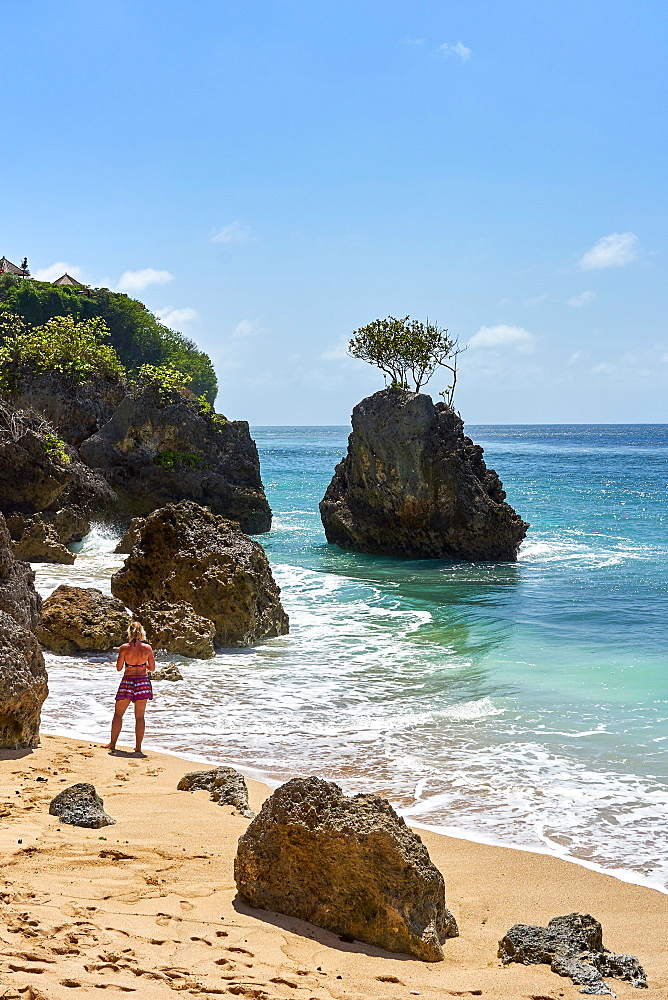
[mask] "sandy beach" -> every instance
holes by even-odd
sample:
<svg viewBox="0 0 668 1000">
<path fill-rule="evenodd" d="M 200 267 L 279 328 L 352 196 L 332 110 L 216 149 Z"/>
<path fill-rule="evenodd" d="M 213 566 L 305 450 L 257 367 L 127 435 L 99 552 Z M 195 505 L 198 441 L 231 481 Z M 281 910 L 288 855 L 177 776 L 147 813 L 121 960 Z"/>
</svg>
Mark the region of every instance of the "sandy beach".
<svg viewBox="0 0 668 1000">
<path fill-rule="evenodd" d="M 458 921 L 461 937 L 445 942 L 446 961 L 432 965 L 362 944 L 341 942 L 337 936 L 295 919 L 250 908 L 237 898 L 232 869 L 237 840 L 249 822 L 229 807 L 211 803 L 207 792 L 177 792 L 178 778 L 202 765 L 149 750 L 146 759 L 134 759 L 127 750 L 113 757 L 94 743 L 45 735 L 35 751 L 1 751 L 0 838 L 2 849 L 2 916 L 0 974 L 3 1000 L 99 996 L 98 989 L 166 999 L 176 990 L 200 997 L 234 995 L 266 1000 L 471 996 L 494 998 L 576 998 L 580 989 L 543 966 L 502 966 L 496 955 L 498 938 L 515 922 L 546 923 L 549 918 L 576 910 L 591 913 L 602 922 L 606 947 L 638 956 L 649 976 L 648 1000 L 668 996 L 668 896 L 554 858 L 421 832 L 432 859 L 446 877 L 447 903 Z M 50 799 L 61 789 L 81 780 L 94 783 L 116 825 L 98 830 L 71 828 L 47 813 Z M 248 781 L 252 809 L 257 811 L 270 790 L 259 782 Z M 640 996 L 629 984 L 609 980 L 618 997 Z"/>
</svg>

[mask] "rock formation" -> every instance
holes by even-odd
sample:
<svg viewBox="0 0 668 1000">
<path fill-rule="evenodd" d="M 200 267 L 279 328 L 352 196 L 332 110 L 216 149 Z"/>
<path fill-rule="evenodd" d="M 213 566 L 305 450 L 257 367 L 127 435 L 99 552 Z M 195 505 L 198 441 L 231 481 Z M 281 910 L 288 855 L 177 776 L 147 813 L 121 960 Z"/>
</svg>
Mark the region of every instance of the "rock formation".
<svg viewBox="0 0 668 1000">
<path fill-rule="evenodd" d="M 144 604 L 136 609 L 136 616 L 146 630 L 147 640 L 154 648 L 193 658 L 206 659 L 215 656 L 213 642 L 215 628 L 212 621 L 196 614 L 189 603 L 171 603 L 164 601 Z"/>
<path fill-rule="evenodd" d="M 115 824 L 116 821 L 105 812 L 103 799 L 98 795 L 94 786 L 88 783 L 77 783 L 63 790 L 50 801 L 49 814 L 56 816 L 65 824 L 88 828 L 96 829 Z"/>
<path fill-rule="evenodd" d="M 37 636 L 42 645 L 56 653 L 71 655 L 81 652 L 98 652 L 110 650 L 126 641 L 126 630 L 131 618 L 120 600 L 104 595 L 99 589 L 60 585 L 44 602 L 42 608 L 42 622 L 37 632 Z"/>
<path fill-rule="evenodd" d="M 205 790 L 210 791 L 210 799 L 222 805 L 233 805 L 240 814 L 250 819 L 254 818 L 254 813 L 250 810 L 248 798 L 248 790 L 243 776 L 233 768 L 221 766 L 212 770 L 187 773 L 178 783 L 177 789 L 186 791 Z"/>
<path fill-rule="evenodd" d="M 63 440 L 76 447 L 99 430 L 102 425 L 108 421 L 128 391 L 121 377 L 109 375 L 96 375 L 83 385 L 66 374 L 53 371 L 33 374 L 22 378 L 19 392 L 12 394 L 17 406 L 23 409 L 32 409 L 43 415 Z"/>
<path fill-rule="evenodd" d="M 6 520 L 12 541 L 12 549 L 16 558 L 24 561 L 66 564 L 72 565 L 75 561 L 75 554 L 61 543 L 55 526 L 38 515 L 30 516 L 15 514 L 8 516 Z"/>
<path fill-rule="evenodd" d="M 514 561 L 528 526 L 505 501 L 505 494 L 497 474 L 483 463 L 483 450 L 464 435 L 462 419 L 442 402 L 434 406 L 430 396 L 389 388 L 363 400 L 354 408 L 348 453 L 339 464 L 319 508 L 328 541 L 354 551 L 419 559 L 425 558 Z"/>
<path fill-rule="evenodd" d="M 142 517 L 135 517 L 131 519 L 130 523 L 113 551 L 118 554 L 129 554 L 135 544 L 137 544 L 140 538 L 140 529 L 144 521 Z"/>
<path fill-rule="evenodd" d="M 235 879 L 239 893 L 254 907 L 282 912 L 335 932 L 396 952 L 406 953 L 426 961 L 438 961 L 444 958 L 442 942 L 458 934 L 456 921 L 445 905 L 444 878 L 432 863 L 420 838 L 406 826 L 387 801 L 371 794 L 346 798 L 338 786 L 315 777 L 292 779 L 274 792 L 240 840 L 235 865 Z"/>
<path fill-rule="evenodd" d="M 634 956 L 613 954 L 602 945 L 602 925 L 590 915 L 572 913 L 565 916 L 552 918 L 546 926 L 515 924 L 499 942 L 498 954 L 504 965 L 514 962 L 525 964 L 549 964 L 555 973 L 572 979 L 575 984 L 585 987 L 579 992 L 597 995 L 614 995 L 604 981 L 603 975 L 629 981 L 634 987 L 647 988 L 646 974 L 638 961 Z"/>
<path fill-rule="evenodd" d="M 12 552 L 11 541 L 4 518 L 0 513 L 0 610 L 11 616 L 19 625 L 34 632 L 40 622 L 42 601 L 34 586 L 35 573 L 27 563 L 17 561 Z"/>
<path fill-rule="evenodd" d="M 161 681 L 176 682 L 183 681 L 183 676 L 178 668 L 172 664 L 168 664 L 152 672 L 151 681 Z"/>
<path fill-rule="evenodd" d="M 140 540 L 133 548 L 124 565 L 112 578 L 111 592 L 135 613 L 147 603 L 187 604 L 198 616 L 214 623 L 214 645 L 221 647 L 248 646 L 267 638 L 288 633 L 288 619 L 280 603 L 280 591 L 273 579 L 264 550 L 240 530 L 236 524 L 189 500 L 162 508 L 148 516 L 139 529 Z"/>
<path fill-rule="evenodd" d="M 0 611 L 0 748 L 5 749 L 31 748 L 39 745 L 39 728 L 41 707 L 48 693 L 47 678 L 43 656 L 34 634 L 4 611 Z"/>
<path fill-rule="evenodd" d="M 101 472 L 122 500 L 129 515 L 143 515 L 170 502 L 189 499 L 210 507 L 212 511 L 238 521 L 244 531 L 253 533 L 269 531 L 271 524 L 271 513 L 261 481 L 258 453 L 245 421 L 228 421 L 218 415 L 203 413 L 200 403 L 177 392 L 149 388 L 127 395 L 106 424 L 94 435 L 82 443 L 80 451 L 84 461 Z"/>
</svg>

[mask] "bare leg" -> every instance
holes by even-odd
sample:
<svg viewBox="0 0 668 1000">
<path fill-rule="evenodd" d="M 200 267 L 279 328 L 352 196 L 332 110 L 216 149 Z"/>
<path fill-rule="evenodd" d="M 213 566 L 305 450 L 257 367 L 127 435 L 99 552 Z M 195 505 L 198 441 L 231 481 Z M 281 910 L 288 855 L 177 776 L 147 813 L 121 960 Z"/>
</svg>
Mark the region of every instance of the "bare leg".
<svg viewBox="0 0 668 1000">
<path fill-rule="evenodd" d="M 123 716 L 130 702 L 129 698 L 126 700 L 119 700 L 115 702 L 115 710 L 111 726 L 111 736 L 110 743 L 104 747 L 112 752 L 115 750 L 116 744 L 122 728 L 123 720 Z"/>
<path fill-rule="evenodd" d="M 135 729 L 136 739 L 135 752 L 137 753 L 141 752 L 141 747 L 145 731 L 145 718 L 144 718 L 147 701 L 145 700 L 135 702 Z"/>
</svg>

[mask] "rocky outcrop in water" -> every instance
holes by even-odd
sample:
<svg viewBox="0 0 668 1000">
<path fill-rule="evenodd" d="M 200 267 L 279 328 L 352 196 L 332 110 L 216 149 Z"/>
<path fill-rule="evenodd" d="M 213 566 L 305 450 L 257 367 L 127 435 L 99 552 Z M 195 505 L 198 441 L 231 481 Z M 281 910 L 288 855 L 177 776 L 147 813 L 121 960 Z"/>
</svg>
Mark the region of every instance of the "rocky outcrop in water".
<svg viewBox="0 0 668 1000">
<path fill-rule="evenodd" d="M 315 777 L 293 779 L 280 787 L 264 803 L 261 811 L 240 839 L 235 864 L 235 879 L 239 893 L 254 907 L 276 911 L 299 918 L 342 935 L 432 962 L 444 959 L 443 941 L 458 934 L 456 921 L 445 905 L 444 878 L 431 862 L 426 847 L 385 800 L 373 795 L 344 796 L 337 785 Z"/>
<path fill-rule="evenodd" d="M 222 416 L 203 412 L 200 402 L 177 391 L 166 391 L 150 387 L 126 396 L 107 423 L 81 445 L 80 452 L 86 462 L 101 472 L 122 500 L 127 513 L 137 516 L 146 514 L 170 502 L 189 499 L 210 507 L 213 512 L 237 521 L 244 531 L 252 533 L 269 531 L 271 524 L 271 513 L 261 481 L 258 452 L 245 421 L 228 421 Z"/>
<path fill-rule="evenodd" d="M 572 913 L 565 916 L 552 918 L 546 926 L 515 924 L 499 942 L 498 954 L 504 965 L 514 962 L 525 964 L 549 964 L 553 972 L 572 979 L 575 984 L 585 987 L 579 992 L 595 995 L 614 995 L 604 981 L 603 976 L 612 977 L 630 982 L 634 987 L 647 988 L 646 975 L 638 960 L 632 956 L 612 953 L 602 945 L 602 925 L 589 914 Z"/>
<path fill-rule="evenodd" d="M 166 664 L 162 667 L 152 672 L 151 677 L 151 682 L 158 681 L 179 682 L 184 680 L 183 676 L 178 668 L 173 664 Z"/>
<path fill-rule="evenodd" d="M 39 731 L 41 707 L 48 694 L 47 677 L 42 653 L 34 634 L 5 611 L 0 611 L 0 749 L 21 749 L 39 746 Z"/>
<path fill-rule="evenodd" d="M 16 560 L 12 552 L 11 539 L 8 533 L 4 517 L 0 513 L 0 610 L 11 616 L 17 623 L 30 631 L 34 632 L 40 622 L 42 601 L 34 586 L 35 575 L 28 563 Z"/>
<path fill-rule="evenodd" d="M 6 522 L 12 541 L 12 550 L 17 559 L 32 562 L 67 564 L 72 565 L 75 561 L 75 554 L 60 542 L 59 536 L 54 524 L 44 520 L 40 515 L 29 516 L 18 514 L 7 516 Z"/>
<path fill-rule="evenodd" d="M 250 646 L 264 639 L 288 633 L 288 619 L 281 605 L 280 594 L 262 547 L 242 532 L 236 524 L 191 501 L 185 501 L 161 508 L 147 517 L 139 529 L 139 541 L 134 546 L 123 567 L 111 579 L 111 592 L 136 614 L 145 604 L 187 604 L 196 615 L 214 623 L 214 645 L 221 647 Z"/>
<path fill-rule="evenodd" d="M 42 622 L 37 632 L 37 636 L 42 645 L 56 653 L 70 655 L 82 652 L 99 652 L 106 651 L 125 643 L 130 616 L 121 601 L 105 595 L 98 589 L 61 585 L 42 603 Z"/>
<path fill-rule="evenodd" d="M 57 816 L 62 823 L 87 828 L 97 829 L 114 824 L 117 822 L 105 812 L 103 799 L 98 795 L 94 786 L 88 783 L 77 783 L 63 790 L 50 801 L 49 814 Z"/>
<path fill-rule="evenodd" d="M 136 611 L 136 616 L 146 630 L 147 640 L 154 648 L 192 658 L 207 659 L 216 655 L 213 643 L 215 628 L 212 621 L 195 613 L 190 604 L 162 602 L 142 604 Z"/>
<path fill-rule="evenodd" d="M 76 447 L 99 430 L 109 420 L 127 392 L 126 384 L 120 377 L 111 375 L 96 375 L 83 384 L 66 374 L 53 371 L 23 375 L 18 393 L 13 394 L 16 406 L 25 409 L 31 409 L 43 415 L 63 440 Z"/>
<path fill-rule="evenodd" d="M 424 558 L 514 561 L 528 526 L 506 501 L 498 475 L 483 463 L 483 450 L 464 435 L 462 419 L 442 402 L 435 406 L 428 395 L 388 388 L 365 399 L 354 408 L 347 456 L 336 466 L 335 474 L 319 507 L 328 542 L 354 551 L 418 559 Z"/>
<path fill-rule="evenodd" d="M 232 805 L 243 816 L 250 819 L 254 818 L 254 813 L 250 810 L 248 798 L 248 790 L 243 775 L 234 769 L 229 767 L 222 766 L 211 770 L 187 773 L 178 783 L 177 789 L 187 791 L 204 790 L 209 791 L 211 800 L 222 805 Z"/>
</svg>

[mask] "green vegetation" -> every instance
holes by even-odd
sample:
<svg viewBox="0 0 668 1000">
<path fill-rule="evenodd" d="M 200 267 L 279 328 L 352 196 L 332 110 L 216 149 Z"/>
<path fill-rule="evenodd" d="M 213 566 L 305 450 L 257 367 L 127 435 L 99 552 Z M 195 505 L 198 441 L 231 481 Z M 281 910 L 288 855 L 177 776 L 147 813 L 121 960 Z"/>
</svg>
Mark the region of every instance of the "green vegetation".
<svg viewBox="0 0 668 1000">
<path fill-rule="evenodd" d="M 452 384 L 441 394 L 448 405 L 452 405 L 457 375 L 457 357 L 460 352 L 456 340 L 448 337 L 448 331 L 433 323 L 411 320 L 409 316 L 399 319 L 390 316 L 386 319 L 378 319 L 354 332 L 347 349 L 350 355 L 375 365 L 389 377 L 391 387 L 398 389 L 409 389 L 411 379 L 416 393 L 430 380 L 437 367 L 442 366 L 452 372 Z"/>
<path fill-rule="evenodd" d="M 47 431 L 44 435 L 43 447 L 45 451 L 56 456 L 63 464 L 69 464 L 71 460 L 66 450 L 65 442 L 55 434 Z"/>
<path fill-rule="evenodd" d="M 153 463 L 164 468 L 171 469 L 185 466 L 194 469 L 206 467 L 202 455 L 193 452 L 177 451 L 168 449 L 153 457 Z"/>
<path fill-rule="evenodd" d="M 109 334 L 109 346 L 115 350 L 121 363 L 132 379 L 143 365 L 168 366 L 190 377 L 192 390 L 197 395 L 203 394 L 209 403 L 214 403 L 217 392 L 216 376 L 208 355 L 182 334 L 166 327 L 140 302 L 122 294 L 103 289 L 80 289 L 21 278 L 3 273 L 0 277 L 0 317 L 19 316 L 27 328 L 40 328 L 56 317 L 70 317 L 77 323 L 97 319 L 103 321 Z M 0 343 L 5 339 L 0 329 Z"/>
</svg>

